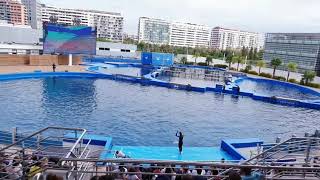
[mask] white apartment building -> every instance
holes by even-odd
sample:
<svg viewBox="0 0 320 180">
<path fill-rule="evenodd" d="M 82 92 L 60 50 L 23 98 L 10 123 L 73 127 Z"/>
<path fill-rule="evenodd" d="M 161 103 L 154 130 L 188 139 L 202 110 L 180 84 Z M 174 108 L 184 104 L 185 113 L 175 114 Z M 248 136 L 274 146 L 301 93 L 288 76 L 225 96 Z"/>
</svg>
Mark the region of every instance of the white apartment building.
<svg viewBox="0 0 320 180">
<path fill-rule="evenodd" d="M 210 34 L 210 28 L 206 26 L 187 23 L 179 23 L 175 22 L 171 24 L 170 33 L 170 42 L 169 44 L 173 46 L 188 47 L 207 47 L 209 46 Z"/>
<path fill-rule="evenodd" d="M 144 42 L 154 44 L 167 44 L 172 46 L 189 47 L 208 47 L 210 39 L 210 28 L 206 26 L 194 24 L 186 23 L 175 22 L 171 22 L 164 20 L 145 17 L 141 17 L 139 21 L 139 27 L 138 32 L 139 42 Z"/>
<path fill-rule="evenodd" d="M 150 18 L 144 17 L 140 17 L 139 22 L 138 32 L 138 36 L 139 42 L 142 42 L 154 44 L 161 44 L 159 45 L 165 44 L 169 44 L 170 38 L 170 29 L 171 23 L 167 21 L 160 19 Z"/>
<path fill-rule="evenodd" d="M 264 38 L 261 34 L 257 33 L 238 30 L 230 29 L 219 27 L 214 27 L 211 32 L 210 47 L 217 49 L 223 50 L 230 49 L 241 49 L 242 47 L 251 48 L 255 48 L 259 49 L 263 48 L 264 40 L 260 38 Z"/>
<path fill-rule="evenodd" d="M 55 7 L 47 6 L 43 4 L 42 7 L 42 22 L 50 22 L 50 17 L 53 16 L 57 17 L 57 23 L 65 24 L 69 25 L 73 25 L 75 19 L 80 19 L 80 24 L 97 28 L 97 38 L 106 38 L 110 40 L 117 41 L 121 41 L 123 32 L 123 23 L 124 19 L 122 15 L 119 13 L 91 10 L 85 10 L 75 9 L 59 8 Z"/>
<path fill-rule="evenodd" d="M 34 29 L 42 29 L 42 18 L 41 3 L 37 0 L 21 0 L 21 3 L 25 6 L 26 10 L 27 19 L 28 25 L 29 25 Z"/>
</svg>

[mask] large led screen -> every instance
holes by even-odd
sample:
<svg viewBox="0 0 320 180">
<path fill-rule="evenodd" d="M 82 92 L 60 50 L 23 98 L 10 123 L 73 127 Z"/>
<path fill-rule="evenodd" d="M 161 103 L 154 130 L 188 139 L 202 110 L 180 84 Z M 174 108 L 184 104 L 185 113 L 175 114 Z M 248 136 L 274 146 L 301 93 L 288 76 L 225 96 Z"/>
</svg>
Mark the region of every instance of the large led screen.
<svg viewBox="0 0 320 180">
<path fill-rule="evenodd" d="M 45 54 L 79 54 L 96 55 L 96 31 L 94 28 L 85 26 L 69 26 L 61 25 L 57 24 L 45 23 L 43 27 L 44 29 L 44 38 L 43 49 Z"/>
</svg>

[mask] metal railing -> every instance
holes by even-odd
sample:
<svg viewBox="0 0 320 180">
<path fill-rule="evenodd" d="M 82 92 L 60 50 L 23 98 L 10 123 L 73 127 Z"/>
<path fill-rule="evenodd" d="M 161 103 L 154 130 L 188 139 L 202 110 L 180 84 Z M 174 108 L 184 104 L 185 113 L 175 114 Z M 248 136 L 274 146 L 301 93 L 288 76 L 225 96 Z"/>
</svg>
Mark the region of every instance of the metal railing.
<svg viewBox="0 0 320 180">
<path fill-rule="evenodd" d="M 304 167 L 297 164 L 291 164 L 295 166 L 272 165 L 274 166 L 266 165 L 256 165 L 214 162 L 202 162 L 180 161 L 148 160 L 126 159 L 110 159 L 100 160 L 95 158 L 93 159 L 67 159 L 62 159 L 63 161 L 74 162 L 89 163 L 94 166 L 91 170 L 71 169 L 68 171 L 73 174 L 75 179 L 79 179 L 83 178 L 85 173 L 91 177 L 104 175 L 108 174 L 116 177 L 120 175 L 134 175 L 143 176 L 143 179 L 151 179 L 155 176 L 201 176 L 209 179 L 212 178 L 228 178 L 228 174 L 220 174 L 227 169 L 231 169 L 240 173 L 242 169 L 249 169 L 253 172 L 255 171 L 260 173 L 261 177 L 268 179 L 279 177 L 279 174 L 290 176 L 291 175 L 296 179 L 306 179 L 303 177 L 313 177 L 317 178 L 318 173 L 320 173 L 320 167 Z M 162 171 L 151 171 L 154 169 L 166 169 L 167 167 L 174 170 L 170 173 L 166 173 Z M 128 169 L 134 168 L 134 171 L 124 171 L 118 170 L 122 167 Z M 96 164 L 106 164 L 100 169 Z M 196 172 L 199 168 L 203 173 L 199 174 Z M 181 169 L 187 169 L 188 172 L 182 172 Z"/>
<path fill-rule="evenodd" d="M 47 168 L 57 166 L 64 166 L 66 162 L 60 161 L 61 158 L 80 158 L 87 157 L 87 155 L 90 151 L 88 149 L 90 141 L 87 144 L 83 145 L 83 138 L 87 131 L 85 129 L 56 127 L 47 127 L 31 134 L 31 135 L 24 136 L 15 132 L 12 133 L 12 143 L 0 149 L 0 179 L 27 179 L 30 173 L 32 174 L 31 169 L 35 167 L 39 167 L 37 171 L 45 171 Z M 1 139 L 3 144 L 8 144 L 11 140 L 5 140 Z M 50 161 L 51 159 L 60 163 L 59 165 Z M 9 137 L 7 133 L 5 137 Z"/>
<path fill-rule="evenodd" d="M 312 171 L 301 171 L 300 173 L 301 168 L 307 167 L 311 167 L 320 168 L 320 162 L 315 161 L 320 157 L 319 149 L 320 151 L 320 138 L 314 137 L 293 137 L 283 142 L 276 144 L 273 146 L 269 147 L 260 153 L 247 160 L 239 164 L 244 165 L 249 165 L 268 166 L 273 168 L 269 170 L 275 171 L 274 166 L 290 166 L 295 170 L 288 173 L 282 169 L 280 169 L 279 173 L 275 173 L 271 176 L 274 178 L 278 178 L 292 176 L 297 177 L 299 175 L 304 178 L 307 173 L 311 174 L 315 178 L 319 177 L 318 170 Z M 229 168 L 224 171 L 219 174 L 221 175 L 225 175 L 229 173 L 234 168 Z M 311 160 L 314 160 L 312 163 Z"/>
</svg>

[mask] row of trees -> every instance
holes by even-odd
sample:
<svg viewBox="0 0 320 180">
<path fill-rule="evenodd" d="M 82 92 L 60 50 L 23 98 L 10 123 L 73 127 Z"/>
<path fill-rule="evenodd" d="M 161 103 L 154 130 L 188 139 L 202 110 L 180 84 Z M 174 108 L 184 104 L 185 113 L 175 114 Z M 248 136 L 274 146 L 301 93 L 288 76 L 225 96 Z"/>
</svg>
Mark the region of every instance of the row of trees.
<svg viewBox="0 0 320 180">
<path fill-rule="evenodd" d="M 221 50 L 203 47 L 198 47 L 194 48 L 188 47 L 179 47 L 167 45 L 162 45 L 143 43 L 145 42 L 139 42 L 141 43 L 137 43 L 137 49 L 138 51 L 151 52 L 172 53 L 176 55 L 179 54 L 187 54 L 192 55 L 196 57 L 210 57 L 214 59 L 221 59 L 225 58 L 229 56 L 240 56 L 247 59 L 253 60 L 257 60 L 262 59 L 263 55 L 263 51 L 259 51 L 256 49 L 243 47 L 242 49 L 236 50 L 226 49 L 228 50 Z"/>
<path fill-rule="evenodd" d="M 229 64 L 229 68 L 231 68 L 231 64 L 237 64 L 237 66 L 236 70 L 239 71 L 239 65 L 244 63 L 244 58 L 241 56 L 229 56 L 231 57 L 227 57 L 225 61 Z M 246 70 L 251 70 L 251 65 L 255 65 L 259 68 L 258 72 L 259 76 L 261 73 L 261 69 L 266 66 L 266 62 L 263 60 L 260 60 L 256 61 L 249 61 L 249 65 L 246 68 Z M 275 58 L 271 60 L 270 65 L 273 69 L 272 79 L 276 77 L 276 72 L 277 68 L 283 64 L 282 60 L 278 58 Z M 314 71 L 305 71 L 302 81 L 307 85 L 308 84 L 312 81 L 313 81 L 316 75 Z M 287 74 L 286 80 L 289 81 L 290 79 L 290 73 L 292 72 L 296 72 L 298 68 L 298 66 L 297 64 L 293 62 L 288 62 L 290 63 L 286 64 Z"/>
<path fill-rule="evenodd" d="M 303 77 L 301 81 L 302 82 L 304 82 L 304 84 L 308 85 L 309 83 L 313 81 L 316 75 L 317 74 L 313 71 L 307 70 L 309 71 L 305 71 L 304 75 L 303 73 Z M 286 65 L 287 69 L 287 81 L 289 81 L 290 73 L 292 72 L 296 72 L 298 67 L 298 65 L 297 64 L 293 62 L 290 62 Z M 271 60 L 271 65 L 273 68 L 273 79 L 275 76 L 276 70 L 281 64 L 282 66 L 282 60 L 279 58 L 275 58 Z"/>
</svg>

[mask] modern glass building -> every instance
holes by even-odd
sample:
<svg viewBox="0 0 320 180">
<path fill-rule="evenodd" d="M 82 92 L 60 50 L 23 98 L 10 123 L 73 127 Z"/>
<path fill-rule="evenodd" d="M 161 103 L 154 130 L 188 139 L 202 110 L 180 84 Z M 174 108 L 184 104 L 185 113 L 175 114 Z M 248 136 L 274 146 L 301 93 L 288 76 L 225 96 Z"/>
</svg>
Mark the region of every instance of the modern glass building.
<svg viewBox="0 0 320 180">
<path fill-rule="evenodd" d="M 266 36 L 265 45 L 265 49 L 264 58 L 267 62 L 271 62 L 272 58 L 280 58 L 285 66 L 287 63 L 292 62 L 298 64 L 298 71 L 303 72 L 307 70 L 311 70 L 316 72 L 319 77 L 320 73 L 320 56 L 319 52 L 320 48 L 320 33 L 268 33 Z"/>
</svg>

